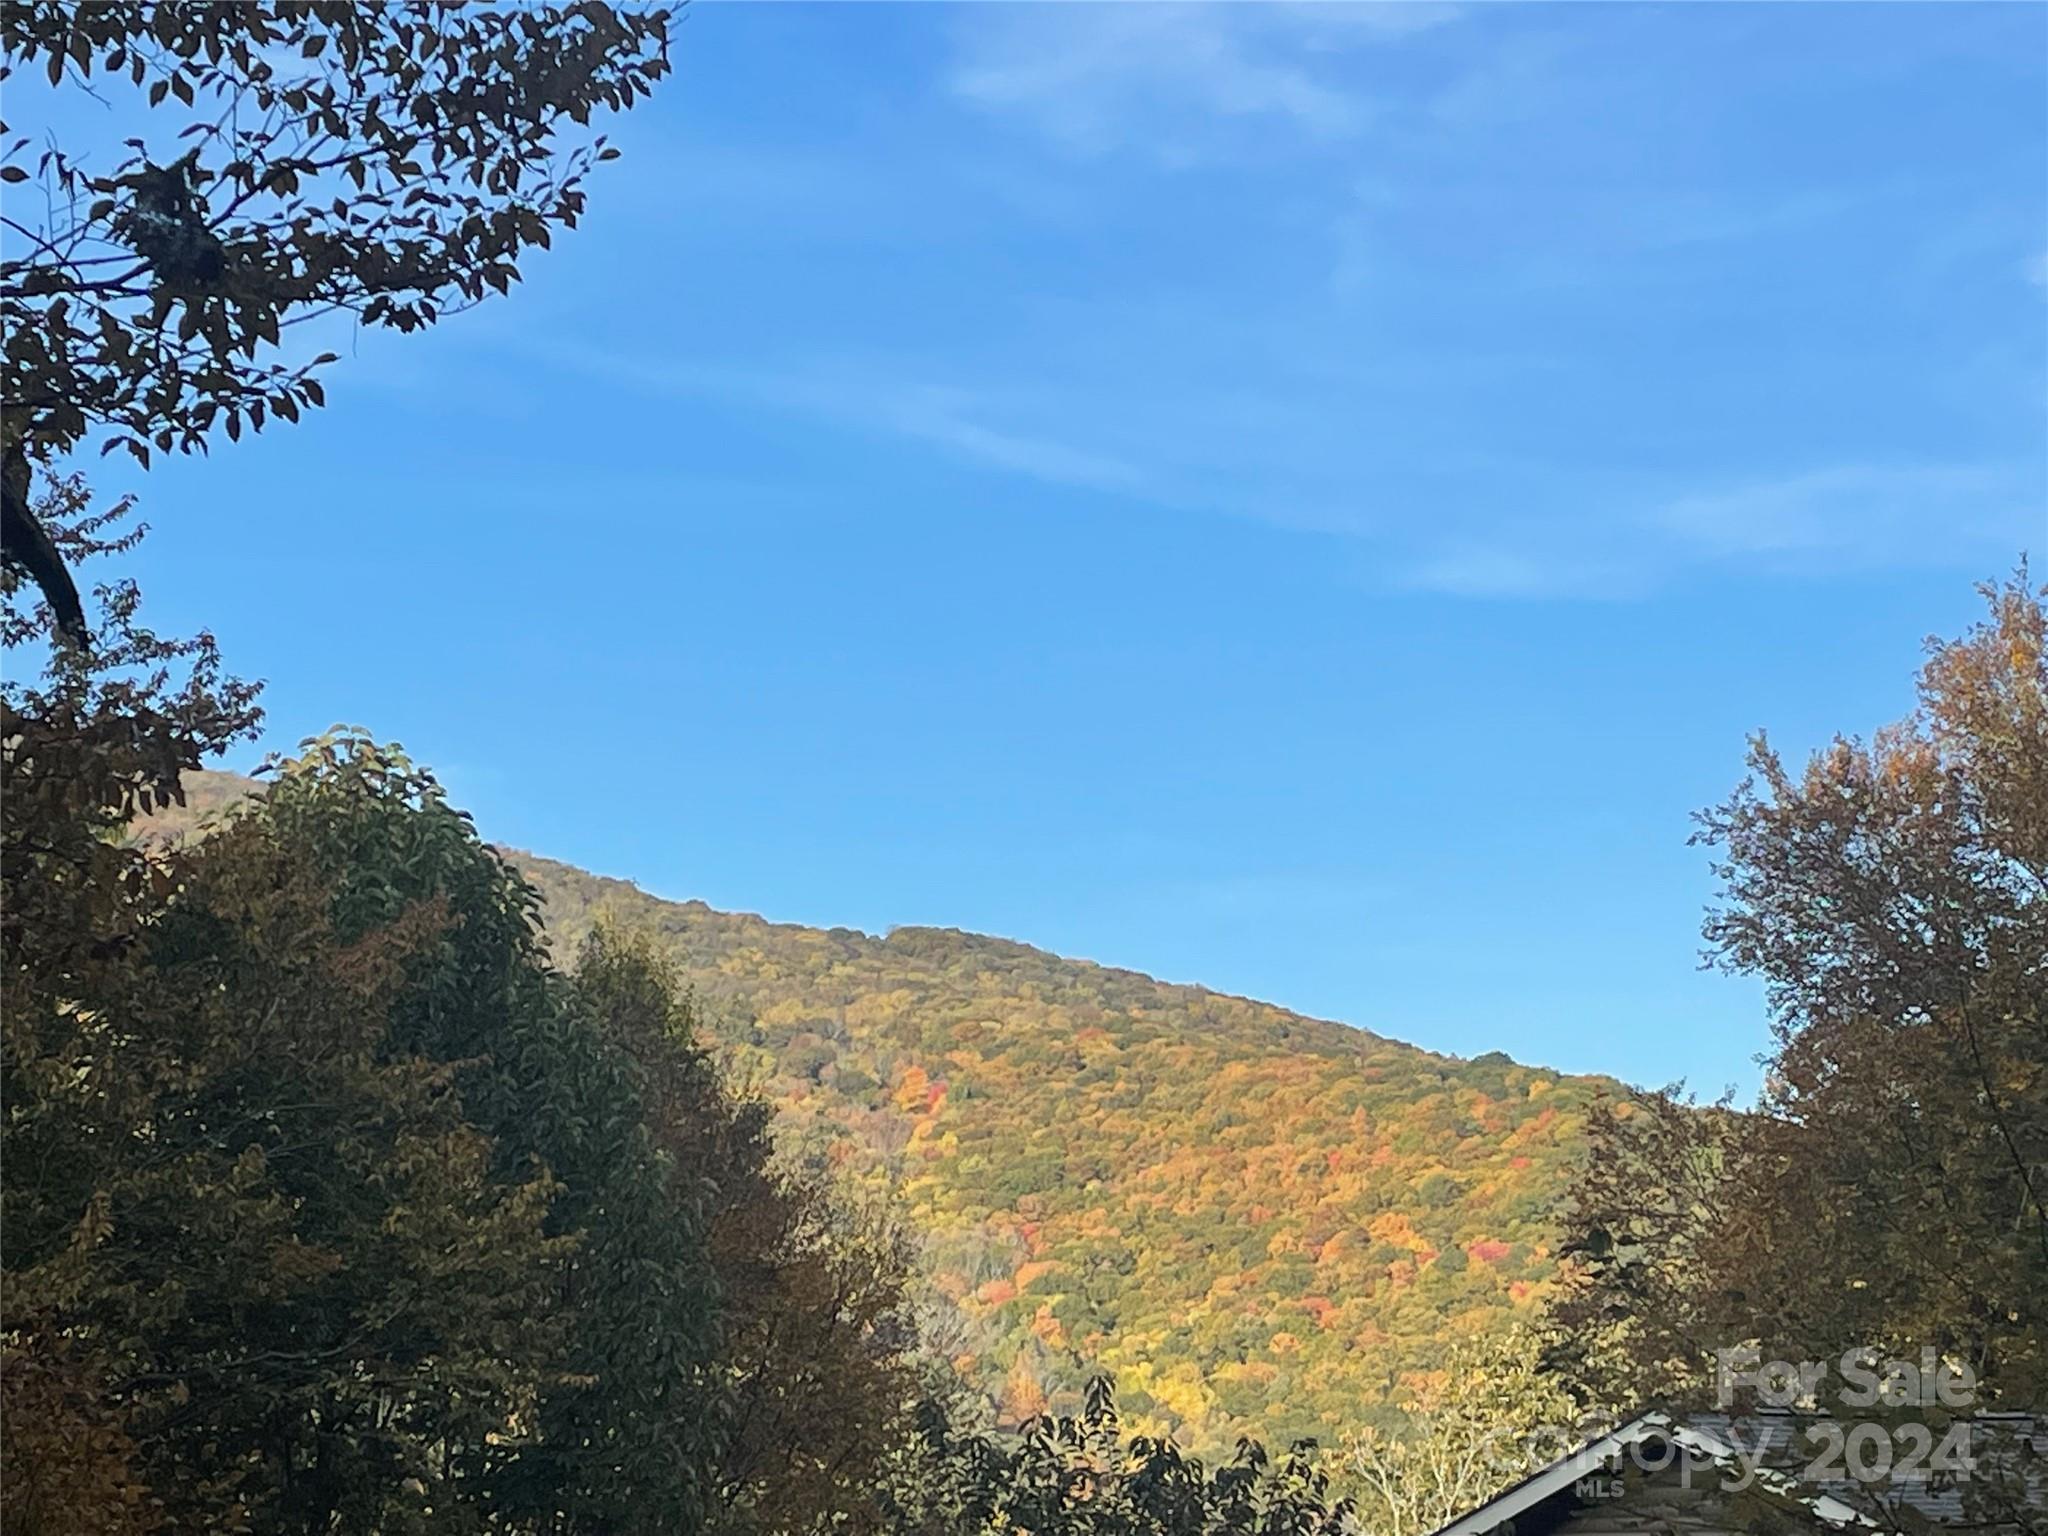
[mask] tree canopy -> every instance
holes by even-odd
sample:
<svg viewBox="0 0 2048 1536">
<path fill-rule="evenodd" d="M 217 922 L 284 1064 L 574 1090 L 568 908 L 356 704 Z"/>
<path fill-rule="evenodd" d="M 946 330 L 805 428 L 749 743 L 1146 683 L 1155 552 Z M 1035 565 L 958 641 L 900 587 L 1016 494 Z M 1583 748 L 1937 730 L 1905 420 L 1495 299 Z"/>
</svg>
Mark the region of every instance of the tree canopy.
<svg viewBox="0 0 2048 1536">
<path fill-rule="evenodd" d="M 1699 1395 L 1711 1388 L 1716 1349 L 1755 1345 L 1766 1359 L 1832 1359 L 1863 1346 L 1915 1361 L 1924 1348 L 1973 1372 L 1978 1409 L 2039 1409 L 2048 1375 L 2048 846 L 2048 609 L 2024 571 L 1985 590 L 1986 617 L 1963 637 L 1930 644 L 1913 715 L 1863 741 L 1836 739 L 1794 772 L 1761 735 L 1751 744 L 1749 779 L 1700 820 L 1700 840 L 1716 852 L 1723 893 L 1704 930 L 1719 963 L 1764 980 L 1775 1024 L 1765 1092 L 1754 1112 L 1694 1109 L 1672 1093 L 1626 1097 L 1595 1121 L 1591 1164 L 1572 1223 L 1568 1289 L 1558 1312 L 1585 1389 L 1614 1398 Z"/>
</svg>

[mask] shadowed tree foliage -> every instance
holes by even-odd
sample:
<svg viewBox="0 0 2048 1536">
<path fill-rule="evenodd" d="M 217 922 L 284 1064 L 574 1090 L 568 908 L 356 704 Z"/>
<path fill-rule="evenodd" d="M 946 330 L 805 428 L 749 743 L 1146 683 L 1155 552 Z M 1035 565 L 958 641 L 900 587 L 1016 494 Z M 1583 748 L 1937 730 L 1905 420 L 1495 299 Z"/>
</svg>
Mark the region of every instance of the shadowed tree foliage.
<svg viewBox="0 0 2048 1536">
<path fill-rule="evenodd" d="M 994 1536 L 998 1532 L 1027 1531 L 1037 1536 L 1336 1536 L 1356 1530 L 1348 1501 L 1333 1498 L 1323 1461 L 1312 1441 L 1299 1443 L 1276 1462 L 1256 1441 L 1241 1441 L 1234 1456 L 1218 1465 L 1187 1455 L 1170 1441 L 1124 1433 L 1108 1378 L 1088 1382 L 1079 1414 L 1033 1419 L 1017 1437 L 956 1432 L 939 1413 L 926 1414 L 915 1438 L 900 1452 L 891 1488 L 892 1536 Z"/>
<path fill-rule="evenodd" d="M 0 11 L 0 80 L 28 70 L 107 96 L 136 134 L 119 163 L 93 164 L 90 153 L 35 135 L 9 136 L 0 178 L 9 186 L 0 269 L 7 549 L 12 565 L 35 576 L 68 630 L 80 630 L 79 606 L 60 567 L 54 577 L 30 507 L 29 472 L 86 442 L 127 449 L 146 465 L 153 451 L 191 451 L 323 403 L 315 371 L 332 359 L 286 334 L 323 313 L 409 333 L 517 281 L 519 254 L 578 222 L 589 165 L 616 152 L 580 133 L 598 111 L 627 109 L 667 73 L 667 11 L 593 3 L 494 9 L 437 3 L 161 3 L 157 0 L 24 0 Z"/>
<path fill-rule="evenodd" d="M 1559 1250 L 1565 1277 L 1550 1310 L 1557 1331 L 1548 1339 L 1547 1361 L 1585 1405 L 1618 1409 L 1683 1392 L 1700 1382 L 1700 1371 L 1726 1337 L 1740 1306 L 1715 1284 L 1736 1283 L 1720 1251 L 1732 1219 L 1729 1151 L 1747 1128 L 1746 1118 L 1725 1101 L 1706 1107 L 1690 1100 L 1678 1084 L 1658 1091 L 1618 1091 L 1599 1105 L 1589 1127 L 1589 1155 L 1571 1199 L 1567 1238 Z"/>
<path fill-rule="evenodd" d="M 5 1517 L 20 1531 L 89 1530 L 81 1481 L 106 1505 L 139 1481 L 136 1529 L 152 1510 L 170 1529 L 669 1530 L 701 1513 L 722 1421 L 713 1362 L 715 1297 L 697 1192 L 667 1170 L 641 1124 L 631 1066 L 575 1020 L 531 946 L 530 897 L 402 760 L 348 740 L 323 744 L 196 847 L 139 854 L 107 837 L 149 778 L 124 732 L 71 729 L 10 711 L 5 1037 L 6 1316 L 10 1403 L 62 1396 L 86 1467 L 47 1460 L 10 1435 Z"/>
<path fill-rule="evenodd" d="M 908 1431 L 923 1384 L 910 1314 L 909 1267 L 901 1239 L 884 1225 L 858 1219 L 817 1181 L 777 1160 L 767 1104 L 735 1096 L 697 1043 L 697 1022 L 669 966 L 646 939 L 600 925 L 583 944 L 573 981 L 577 1010 L 635 1064 L 652 1143 L 670 1164 L 714 1191 L 708 1215 L 711 1262 L 722 1293 L 720 1363 L 730 1415 L 712 1490 L 720 1527 L 772 1531 L 875 1529 L 882 1461 Z"/>
<path fill-rule="evenodd" d="M 160 872 L 176 886 L 136 941 L 110 962 L 73 972 L 61 988 L 21 987 L 8 1010 L 8 1331 L 28 1354 L 61 1340 L 87 1351 L 171 1528 L 314 1528 L 337 1516 L 353 1528 L 426 1529 L 431 1512 L 456 1513 L 490 1436 L 527 1410 L 559 1363 L 544 1281 L 571 1245 L 543 1229 L 558 1187 L 539 1163 L 500 1177 L 489 1138 L 464 1120 L 449 1064 L 384 1052 L 387 1022 L 413 963 L 446 930 L 446 910 L 422 903 L 392 923 L 346 935 L 335 924 L 324 880 L 251 815 Z"/>
<path fill-rule="evenodd" d="M 446 801 L 434 780 L 395 752 L 346 734 L 312 743 L 246 815 L 294 849 L 328 890 L 333 923 L 345 943 L 435 910 L 446 918 L 407 973 L 386 1014 L 383 1053 L 444 1064 L 467 1119 L 491 1143 L 491 1172 L 512 1181 L 543 1168 L 558 1187 L 546 1210 L 545 1234 L 576 1241 L 545 1277 L 545 1311 L 561 1320 L 561 1371 L 538 1395 L 516 1432 L 501 1428 L 469 1476 L 494 1509 L 546 1531 L 565 1508 L 586 1524 L 566 1529 L 671 1530 L 702 1518 L 728 1407 L 716 1358 L 718 1289 L 707 1247 L 708 1210 L 717 1191 L 661 1154 L 646 1119 L 638 1069 L 569 998 L 538 948 L 534 894 Z"/>
<path fill-rule="evenodd" d="M 1750 776 L 1726 803 L 1702 815 L 1700 840 L 1716 850 L 1723 894 L 1704 931 L 1720 964 L 1764 979 L 1775 1022 L 1765 1090 L 1754 1113 L 1694 1113 L 1670 1094 L 1638 1096 L 1595 1123 L 1594 1158 L 1573 1223 L 1571 1280 L 1559 1311 L 1573 1358 L 1608 1363 L 1582 1386 L 1609 1399 L 1683 1394 L 1710 1381 L 1713 1349 L 1756 1341 L 1767 1359 L 1831 1358 L 1860 1345 L 1912 1360 L 1928 1345 L 1979 1374 L 1981 1408 L 2039 1409 L 2048 1379 L 2048 879 L 2048 612 L 2024 571 L 1985 590 L 1988 616 L 1961 639 L 1930 645 L 1914 714 L 1866 743 L 1838 738 L 1795 773 L 1760 735 L 1750 747 Z"/>
<path fill-rule="evenodd" d="M 89 1287 L 112 1212 L 101 1191 L 108 1121 L 131 1112 L 139 1094 L 128 1062 L 113 1059 L 122 1034 L 105 1011 L 109 999 L 140 987 L 139 954 L 181 868 L 174 859 L 147 857 L 114 835 L 132 816 L 177 800 L 181 773 L 255 727 L 255 688 L 224 676 L 211 637 L 169 640 L 144 629 L 131 582 L 100 589 L 107 619 L 99 658 L 90 665 L 74 650 L 56 647 L 40 680 L 25 678 L 21 655 L 49 633 L 50 611 L 25 609 L 12 572 L 0 574 L 0 637 L 10 662 L 0 695 L 0 871 L 6 878 L 0 917 L 0 1147 L 5 1241 L 0 1272 L 0 1529 L 10 1536 L 77 1531 L 136 1536 L 159 1527 L 163 1506 L 148 1482 L 137 1406 L 119 1390 L 138 1362 L 109 1356 L 86 1331 L 58 1321 Z M 127 548 L 139 534 L 121 531 L 126 505 L 95 515 L 75 477 L 48 487 L 38 511 L 57 542 L 79 559 Z"/>
</svg>

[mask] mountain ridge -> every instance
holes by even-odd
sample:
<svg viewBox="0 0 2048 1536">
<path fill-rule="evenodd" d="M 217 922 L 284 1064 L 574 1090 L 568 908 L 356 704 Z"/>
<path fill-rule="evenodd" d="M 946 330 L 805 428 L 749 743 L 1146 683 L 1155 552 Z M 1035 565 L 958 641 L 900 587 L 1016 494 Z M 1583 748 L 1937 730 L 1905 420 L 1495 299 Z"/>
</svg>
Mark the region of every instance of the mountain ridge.
<svg viewBox="0 0 2048 1536">
<path fill-rule="evenodd" d="M 915 958 L 918 949 L 935 941 L 993 955 L 1040 961 L 1118 981 L 1224 1002 L 1274 1009 L 1312 1030 L 1337 1032 L 1395 1046 L 1444 1062 L 1463 1062 L 1506 1053 L 1490 1051 L 1471 1058 L 1434 1050 L 1362 1025 L 1303 1012 L 1259 998 L 1194 982 L 1165 979 L 1134 967 L 1065 954 L 1029 942 L 951 925 L 914 923 L 894 924 L 879 932 L 848 925 L 825 926 L 767 917 L 761 913 L 716 907 L 700 898 L 673 898 L 652 893 L 631 877 L 599 874 L 561 860 L 505 844 L 494 845 L 520 870 L 538 874 L 544 890 L 552 879 L 568 876 L 591 881 L 647 902 L 729 922 L 752 925 L 787 935 L 820 934 L 837 941 L 877 945 Z"/>
</svg>

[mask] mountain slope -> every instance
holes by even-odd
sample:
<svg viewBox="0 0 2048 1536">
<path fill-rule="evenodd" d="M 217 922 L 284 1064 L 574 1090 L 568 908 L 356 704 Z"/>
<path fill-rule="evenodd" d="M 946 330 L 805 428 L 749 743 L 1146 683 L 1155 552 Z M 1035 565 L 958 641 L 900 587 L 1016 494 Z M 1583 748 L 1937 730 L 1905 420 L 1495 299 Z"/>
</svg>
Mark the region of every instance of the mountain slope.
<svg viewBox="0 0 2048 1536">
<path fill-rule="evenodd" d="M 1453 1338 L 1497 1328 L 1532 1308 L 1551 1272 L 1552 1222 L 1598 1082 L 1519 1065 L 1498 1054 L 1460 1061 L 1275 1007 L 952 930 L 906 927 L 881 938 L 846 929 L 818 930 L 668 901 L 541 857 L 510 854 L 543 893 L 552 941 L 565 956 L 600 915 L 658 934 L 705 1005 L 706 1024 L 729 1063 L 774 1099 L 792 1136 L 857 1179 L 892 1188 L 924 1236 L 927 1273 L 957 1311 L 954 1362 L 1019 1415 L 1108 1368 L 1138 1421 L 1210 1452 L 1247 1433 L 1275 1443 L 1310 1434 L 1329 1442 L 1399 1396 L 1403 1374 L 1430 1369 Z M 194 800 L 233 791 L 202 783 Z"/>
<path fill-rule="evenodd" d="M 928 1240 L 929 1272 L 970 1323 L 959 1363 L 1019 1408 L 1097 1368 L 1114 1369 L 1128 1406 L 1210 1449 L 1250 1432 L 1278 1442 L 1309 1433 L 1331 1440 L 1409 1371 L 1428 1367 L 1451 1337 L 1496 1327 L 1528 1307 L 1550 1272 L 1551 1222 L 1594 1085 L 1492 1056 L 1462 1062 L 1274 1007 L 951 930 L 822 931 L 663 900 L 549 860 L 514 856 L 547 897 L 550 928 L 567 945 L 600 913 L 660 934 L 706 1002 L 715 1029 L 795 1122 L 853 1169 L 882 1172 L 899 1189 Z"/>
</svg>

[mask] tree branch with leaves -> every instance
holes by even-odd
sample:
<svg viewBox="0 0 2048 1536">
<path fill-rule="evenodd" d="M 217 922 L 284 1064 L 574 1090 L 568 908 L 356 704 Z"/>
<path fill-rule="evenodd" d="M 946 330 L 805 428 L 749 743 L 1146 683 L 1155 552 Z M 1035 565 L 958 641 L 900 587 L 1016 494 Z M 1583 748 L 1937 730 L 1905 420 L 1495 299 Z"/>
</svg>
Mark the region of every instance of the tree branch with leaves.
<svg viewBox="0 0 2048 1536">
<path fill-rule="evenodd" d="M 146 467 L 153 453 L 204 451 L 220 431 L 232 439 L 325 403 L 318 372 L 334 359 L 287 334 L 319 316 L 346 313 L 361 325 L 412 333 L 519 281 L 519 256 L 579 223 L 589 169 L 618 151 L 583 132 L 599 112 L 629 109 L 667 73 L 668 10 L 623 8 L 591 1 L 500 10 L 429 0 L 373 5 L 265 0 L 233 5 L 117 0 L 91 6 L 28 0 L 0 12 L 0 80 L 39 70 L 53 88 L 113 87 L 145 130 L 174 102 L 186 120 L 170 138 L 129 137 L 119 163 L 97 167 L 89 154 L 1 127 L 0 182 L 15 188 L 0 235 L 1 400 L 8 563 L 37 582 L 68 635 L 83 639 L 84 615 L 68 577 L 38 541 L 29 477 L 84 444 L 127 451 Z M 24 217 L 31 185 L 40 191 L 41 215 Z"/>
</svg>

